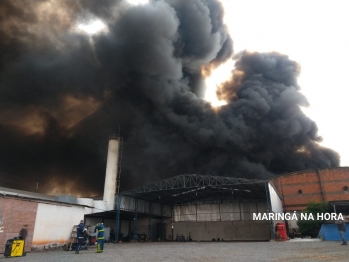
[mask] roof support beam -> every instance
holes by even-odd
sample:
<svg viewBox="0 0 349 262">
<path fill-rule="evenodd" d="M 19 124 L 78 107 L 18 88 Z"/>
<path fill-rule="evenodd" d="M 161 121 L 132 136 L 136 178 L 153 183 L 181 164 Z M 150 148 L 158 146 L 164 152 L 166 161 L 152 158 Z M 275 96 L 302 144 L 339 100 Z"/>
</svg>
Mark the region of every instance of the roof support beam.
<svg viewBox="0 0 349 262">
<path fill-rule="evenodd" d="M 253 179 L 237 178 L 230 177 L 208 176 L 204 176 L 192 174 L 187 174 L 181 175 L 175 177 L 145 185 L 128 191 L 122 192 L 123 195 L 131 195 L 137 193 L 153 192 L 157 191 L 170 190 L 184 188 L 194 188 L 210 186 L 238 185 L 243 184 L 247 184 L 264 183 L 264 180 Z"/>
</svg>

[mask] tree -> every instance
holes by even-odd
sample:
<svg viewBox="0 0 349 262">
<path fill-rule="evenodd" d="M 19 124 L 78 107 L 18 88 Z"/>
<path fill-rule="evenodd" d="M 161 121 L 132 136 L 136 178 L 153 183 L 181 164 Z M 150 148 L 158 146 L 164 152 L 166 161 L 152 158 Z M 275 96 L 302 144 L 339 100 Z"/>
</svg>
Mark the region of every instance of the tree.
<svg viewBox="0 0 349 262">
<path fill-rule="evenodd" d="M 307 220 L 301 220 L 299 216 L 298 221 L 297 223 L 299 228 L 299 229 L 303 236 L 304 235 L 309 235 L 313 237 L 317 236 L 323 222 L 323 220 L 318 220 L 317 218 L 317 214 L 324 213 L 326 213 L 329 209 L 329 204 L 326 202 L 314 202 L 314 201 L 309 203 L 306 209 L 302 211 L 302 213 L 306 213 L 308 218 L 309 218 L 310 213 L 311 215 L 312 213 L 314 220 L 309 219 Z"/>
</svg>

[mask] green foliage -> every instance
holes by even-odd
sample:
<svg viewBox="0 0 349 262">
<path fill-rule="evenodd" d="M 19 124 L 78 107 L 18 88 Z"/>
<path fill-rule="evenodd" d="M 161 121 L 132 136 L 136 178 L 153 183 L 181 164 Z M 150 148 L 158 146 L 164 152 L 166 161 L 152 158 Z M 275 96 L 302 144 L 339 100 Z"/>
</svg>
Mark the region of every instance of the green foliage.
<svg viewBox="0 0 349 262">
<path fill-rule="evenodd" d="M 320 213 L 325 213 L 329 210 L 329 206 L 327 202 L 310 202 L 307 207 L 302 213 L 312 214 L 314 218 L 314 220 L 301 220 L 299 216 L 298 221 L 297 223 L 299 228 L 299 229 L 303 236 L 304 235 L 309 235 L 313 236 L 317 235 L 318 232 L 321 227 L 323 220 L 317 220 L 317 214 Z"/>
</svg>

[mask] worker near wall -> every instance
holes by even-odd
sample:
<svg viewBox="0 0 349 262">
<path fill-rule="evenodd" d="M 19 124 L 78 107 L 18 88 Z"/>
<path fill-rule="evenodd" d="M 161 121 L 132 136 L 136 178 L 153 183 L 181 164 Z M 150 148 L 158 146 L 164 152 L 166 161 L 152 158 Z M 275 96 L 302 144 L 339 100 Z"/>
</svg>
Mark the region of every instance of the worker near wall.
<svg viewBox="0 0 349 262">
<path fill-rule="evenodd" d="M 84 227 L 83 220 L 81 220 L 77 228 L 77 242 L 78 240 L 76 248 L 76 254 L 80 254 L 80 251 L 81 247 L 84 237 L 84 232 L 86 229 Z"/>
<path fill-rule="evenodd" d="M 26 225 L 28 224 L 24 225 L 22 229 L 20 230 L 19 235 L 19 239 L 21 239 L 26 240 L 28 233 L 27 229 L 28 225 Z"/>
<path fill-rule="evenodd" d="M 19 234 L 18 238 L 24 240 L 23 247 L 23 252 L 25 252 L 25 245 L 28 233 L 28 226 L 29 225 L 25 224 L 20 231 Z"/>
<path fill-rule="evenodd" d="M 103 223 L 98 223 L 96 226 L 95 231 L 96 229 L 98 233 L 97 238 L 97 253 L 102 253 L 104 248 L 104 227 Z"/>
</svg>

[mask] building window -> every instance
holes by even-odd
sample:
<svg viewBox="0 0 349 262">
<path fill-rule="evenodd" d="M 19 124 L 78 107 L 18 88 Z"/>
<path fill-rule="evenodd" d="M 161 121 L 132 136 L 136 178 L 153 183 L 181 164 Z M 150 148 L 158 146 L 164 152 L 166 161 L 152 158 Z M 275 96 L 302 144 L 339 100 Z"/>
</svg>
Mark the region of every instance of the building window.
<svg viewBox="0 0 349 262">
<path fill-rule="evenodd" d="M 343 189 L 344 193 L 348 193 L 348 188 L 349 190 L 348 186 L 344 186 Z"/>
<path fill-rule="evenodd" d="M 303 193 L 302 190 L 298 190 L 298 193 L 301 197 Z"/>
</svg>

